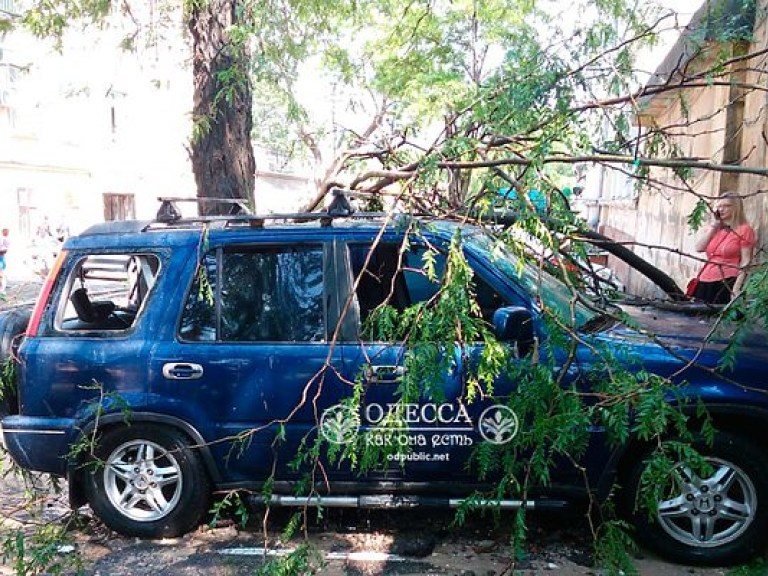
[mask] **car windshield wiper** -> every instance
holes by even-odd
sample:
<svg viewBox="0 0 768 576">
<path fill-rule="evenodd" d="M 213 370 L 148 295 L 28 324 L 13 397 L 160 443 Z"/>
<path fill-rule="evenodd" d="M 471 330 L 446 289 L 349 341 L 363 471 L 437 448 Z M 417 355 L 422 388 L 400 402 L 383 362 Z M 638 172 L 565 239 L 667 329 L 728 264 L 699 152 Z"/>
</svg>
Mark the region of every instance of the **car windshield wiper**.
<svg viewBox="0 0 768 576">
<path fill-rule="evenodd" d="M 618 321 L 612 315 L 606 312 L 602 312 L 597 314 L 578 327 L 578 330 L 582 332 L 597 332 L 612 326 Z"/>
</svg>

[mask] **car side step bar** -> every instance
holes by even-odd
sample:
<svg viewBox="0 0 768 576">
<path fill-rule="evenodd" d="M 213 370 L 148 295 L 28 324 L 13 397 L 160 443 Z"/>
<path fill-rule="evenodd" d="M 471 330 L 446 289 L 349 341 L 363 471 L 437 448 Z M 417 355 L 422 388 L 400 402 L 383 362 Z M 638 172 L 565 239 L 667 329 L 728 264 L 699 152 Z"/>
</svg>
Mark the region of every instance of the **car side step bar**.
<svg viewBox="0 0 768 576">
<path fill-rule="evenodd" d="M 273 495 L 267 499 L 259 496 L 250 496 L 254 501 L 262 505 L 266 503 L 275 506 L 286 506 L 310 507 L 321 506 L 347 508 L 371 508 L 398 509 L 424 507 L 457 508 L 465 504 L 474 507 L 505 509 L 509 510 L 522 508 L 531 509 L 562 509 L 568 507 L 568 502 L 560 500 L 509 500 L 446 498 L 423 496 L 360 495 L 356 496 L 295 496 Z"/>
</svg>

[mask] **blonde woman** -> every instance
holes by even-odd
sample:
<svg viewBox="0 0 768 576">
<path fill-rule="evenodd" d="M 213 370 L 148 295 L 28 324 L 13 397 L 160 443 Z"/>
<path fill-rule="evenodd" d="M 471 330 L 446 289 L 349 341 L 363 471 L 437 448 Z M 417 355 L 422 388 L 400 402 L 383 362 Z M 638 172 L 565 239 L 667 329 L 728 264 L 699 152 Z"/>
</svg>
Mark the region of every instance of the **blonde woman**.
<svg viewBox="0 0 768 576">
<path fill-rule="evenodd" d="M 698 281 L 692 297 L 711 304 L 725 304 L 740 293 L 756 246 L 756 234 L 745 218 L 742 198 L 735 192 L 729 191 L 724 193 L 715 201 L 712 221 L 699 232 L 695 246 L 697 252 L 706 252 L 707 260 L 697 277 Z"/>
</svg>

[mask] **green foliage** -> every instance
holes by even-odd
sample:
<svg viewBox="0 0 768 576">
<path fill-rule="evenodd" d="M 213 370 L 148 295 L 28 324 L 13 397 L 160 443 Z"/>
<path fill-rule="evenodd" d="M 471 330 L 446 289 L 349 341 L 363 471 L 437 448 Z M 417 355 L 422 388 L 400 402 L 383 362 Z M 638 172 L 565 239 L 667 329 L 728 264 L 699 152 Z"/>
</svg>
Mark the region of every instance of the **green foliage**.
<svg viewBox="0 0 768 576">
<path fill-rule="evenodd" d="M 521 507 L 520 509 L 516 510 L 513 522 L 513 529 L 510 536 L 510 543 L 513 549 L 515 559 L 519 560 L 525 557 L 524 545 L 526 541 L 527 537 L 526 512 L 525 508 Z"/>
<path fill-rule="evenodd" d="M 213 119 L 211 115 L 198 115 L 193 118 L 192 131 L 192 143 L 199 142 L 210 133 L 212 125 Z"/>
<path fill-rule="evenodd" d="M 254 46 L 252 69 L 256 90 L 255 137 L 260 144 L 291 157 L 308 158 L 330 165 L 322 149 L 352 150 L 345 163 L 334 167 L 351 175 L 371 167 L 369 152 L 383 168 L 395 168 L 416 162 L 420 164 L 413 191 L 430 191 L 446 174 L 430 170 L 438 159 L 488 159 L 519 154 L 534 159 L 547 154 L 591 151 L 600 135 L 593 127 L 602 112 L 573 114 L 574 104 L 588 92 L 628 90 L 633 64 L 629 45 L 614 49 L 634 33 L 633 45 L 653 42 L 653 35 L 639 34 L 657 14 L 645 6 L 627 5 L 617 0 L 604 1 L 600 9 L 613 15 L 610 22 L 596 16 L 588 3 L 569 6 L 567 27 L 557 6 L 543 6 L 526 0 L 510 3 L 493 0 L 472 3 L 404 4 L 391 0 L 370 0 L 355 3 L 329 0 L 322 2 L 286 2 L 250 4 L 247 19 L 231 32 L 235 45 L 244 45 L 248 37 Z M 332 100 L 333 115 L 385 113 L 367 140 L 361 139 L 359 129 L 344 130 L 330 129 L 312 118 L 313 100 L 322 96 Z M 445 122 L 446 130 L 427 154 L 409 145 L 391 145 L 395 138 L 436 122 Z M 310 61 L 318 69 L 310 95 L 296 82 L 305 63 Z M 486 146 L 483 141 L 497 136 L 511 139 L 504 147 Z"/>
<path fill-rule="evenodd" d="M 0 403 L 8 397 L 12 397 L 17 393 L 16 384 L 16 375 L 17 367 L 12 357 L 8 357 L 0 368 Z"/>
<path fill-rule="evenodd" d="M 691 460 L 693 466 L 702 465 L 701 459 L 688 444 L 693 438 L 683 398 L 676 405 L 668 402 L 675 388 L 664 378 L 637 370 L 638 362 L 628 350 L 596 341 L 587 343 L 599 359 L 584 375 L 589 389 L 582 388 L 583 384 L 563 385 L 565 374 L 577 367 L 574 356 L 578 337 L 573 330 L 575 314 L 544 307 L 543 312 L 549 339 L 541 348 L 540 353 L 517 358 L 508 347 L 498 343 L 482 317 L 475 297 L 473 274 L 464 254 L 461 237 L 456 235 L 445 249 L 447 263 L 440 288 L 432 299 L 399 311 L 394 306 L 384 305 L 371 315 L 366 325 L 367 337 L 380 341 L 396 341 L 406 344 L 405 371 L 396 392 L 396 403 L 377 426 L 377 437 L 393 439 L 407 427 L 403 405 L 423 399 L 443 400 L 442 385 L 460 358 L 466 369 L 461 402 L 493 397 L 499 377 L 515 383 L 515 393 L 499 399 L 515 412 L 520 422 L 519 433 L 505 445 L 481 443 L 474 447 L 468 468 L 478 480 L 501 478 L 492 494 L 476 493 L 459 507 L 455 521 L 460 524 L 475 510 L 502 498 L 525 498 L 532 487 L 549 485 L 551 470 L 565 462 L 577 463 L 585 453 L 593 426 L 605 427 L 609 440 L 616 445 L 635 437 L 653 444 L 673 435 L 681 440 L 663 443 L 664 448 L 644 476 L 639 504 L 653 509 L 660 493 L 653 491 L 679 462 Z M 393 455 L 406 454 L 413 449 L 408 443 L 369 441 L 370 433 L 362 433 L 350 444 L 319 449 L 317 443 L 305 445 L 295 461 L 298 469 L 309 467 L 324 453 L 335 463 L 345 462 L 360 473 L 389 470 Z M 602 564 L 611 571 L 629 570 L 627 547 L 630 541 L 623 524 L 616 522 L 602 526 L 597 544 Z M 522 223 L 547 246 L 558 247 L 556 236 L 533 215 Z M 513 543 L 519 555 L 525 552 L 525 510 L 515 515 Z M 435 249 L 425 250 L 421 270 L 425 277 L 436 281 Z M 362 377 L 358 377 L 347 407 L 353 413 L 360 410 L 363 394 Z M 703 405 L 698 404 L 696 414 L 705 436 L 711 438 L 714 432 Z M 472 343 L 482 352 L 471 361 L 465 346 Z M 513 250 L 522 249 L 512 235 L 506 247 Z M 407 250 L 417 236 L 404 243 L 402 250 Z"/>
<path fill-rule="evenodd" d="M 65 522 L 52 522 L 43 518 L 51 499 L 61 493 L 61 484 L 56 478 L 46 475 L 34 474 L 19 468 L 12 462 L 10 468 L 3 471 L 4 482 L 12 478 L 20 483 L 22 502 L 13 508 L 13 513 L 22 515 L 23 522 L 17 522 L 12 517 L 9 522 L 4 521 L 0 534 L 0 545 L 2 549 L 2 563 L 12 568 L 17 575 L 79 573 L 84 567 L 84 561 L 73 543 L 72 531 L 79 526 L 81 518 L 77 513 L 71 514 Z M 10 461 L 3 447 L 0 451 L 4 461 Z"/>
<path fill-rule="evenodd" d="M 305 518 L 303 514 L 297 512 L 293 514 L 283 530 L 281 537 L 282 541 L 286 542 L 293 538 L 297 532 L 303 524 Z"/>
<path fill-rule="evenodd" d="M 100 24 L 109 15 L 112 3 L 108 0 L 60 0 L 56 1 L 42 1 L 36 2 L 27 10 L 23 14 L 21 20 L 22 24 L 38 37 L 53 37 L 60 40 L 66 30 L 73 22 L 82 21 L 91 24 Z"/>
<path fill-rule="evenodd" d="M 77 440 L 70 445 L 67 454 L 67 459 L 71 462 L 86 467 L 92 471 L 103 466 L 103 462 L 96 457 L 95 453 L 102 432 L 101 427 L 101 420 L 107 413 L 120 413 L 124 424 L 129 426 L 132 416 L 132 411 L 127 401 L 118 393 L 105 391 L 102 383 L 95 381 L 91 384 L 81 386 L 80 389 L 97 391 L 98 395 L 83 408 L 83 415 L 88 421 L 94 423 L 90 434 L 82 433 Z"/>
<path fill-rule="evenodd" d="M 679 436 L 686 436 L 688 432 L 687 425 L 687 418 L 678 405 L 669 402 L 670 388 L 669 383 L 661 377 L 641 372 L 637 376 L 638 382 L 637 393 L 633 402 L 635 410 L 635 422 L 633 431 L 640 440 L 650 440 L 662 437 L 666 434 L 675 434 Z"/>
<path fill-rule="evenodd" d="M 337 413 L 340 418 L 345 415 L 351 420 L 351 424 L 355 426 L 354 434 L 345 433 L 344 436 L 350 438 L 350 442 L 345 444 L 337 443 L 329 443 L 327 447 L 327 455 L 329 462 L 341 464 L 348 459 L 350 465 L 353 469 L 359 466 L 364 470 L 367 466 L 366 462 L 360 463 L 359 458 L 360 450 L 356 449 L 359 442 L 365 442 L 365 438 L 356 438 L 357 430 L 360 422 L 358 417 L 364 392 L 362 384 L 362 374 L 358 375 L 351 395 L 343 400 L 339 405 L 343 408 Z M 340 427 L 346 424 L 339 422 Z"/>
<path fill-rule="evenodd" d="M 732 569 L 727 572 L 727 576 L 762 576 L 768 573 L 768 560 L 759 557 L 749 563 Z"/>
<path fill-rule="evenodd" d="M 629 535 L 630 528 L 624 521 L 606 521 L 601 524 L 595 537 L 595 556 L 596 564 L 604 569 L 607 575 L 616 576 L 628 576 L 640 574 L 634 564 L 630 554 L 638 548 Z"/>
<path fill-rule="evenodd" d="M 764 262 L 755 265 L 748 275 L 740 296 L 733 301 L 719 318 L 713 328 L 713 337 L 723 338 L 727 343 L 718 362 L 718 371 L 727 377 L 730 371 L 735 368 L 738 350 L 748 344 L 751 338 L 756 330 L 765 330 L 768 326 L 768 292 L 764 289 L 768 280 L 768 267 Z"/>
<path fill-rule="evenodd" d="M 756 0 L 744 0 L 737 3 L 731 3 L 723 2 L 715 3 L 707 13 L 702 24 L 697 31 L 697 36 L 702 42 L 707 41 L 727 42 L 752 41 L 754 22 L 757 6 Z"/>
<path fill-rule="evenodd" d="M 579 234 L 580 224 L 558 191 L 574 171 L 545 165 L 544 157 L 592 154 L 595 150 L 636 155 L 633 176 L 647 178 L 650 167 L 639 156 L 683 158 L 682 148 L 659 129 L 646 132 L 642 145 L 633 138 L 629 109 L 582 105 L 598 96 L 630 93 L 636 44 L 655 41 L 646 32 L 657 14 L 646 6 L 615 0 L 561 4 L 530 1 L 424 2 L 315 0 L 279 0 L 238 5 L 240 19 L 229 31 L 228 53 L 234 64 L 215 73 L 220 90 L 193 120 L 193 144 L 210 134 L 221 107 L 235 103 L 241 90 L 252 80 L 255 87 L 255 141 L 285 156 L 321 158 L 324 147 L 349 152 L 332 176 L 350 177 L 373 167 L 392 171 L 407 166 L 415 175 L 403 188 L 402 206 L 438 213 L 475 206 L 490 212 L 497 205 L 499 189 L 538 190 L 546 197 L 546 214 L 540 214 L 523 193 L 502 204 L 520 215 L 515 228 L 498 235 L 504 248 L 544 268 L 540 253 L 547 252 L 564 262 L 563 240 Z M 643 478 L 640 502 L 652 512 L 671 470 L 680 461 L 701 462 L 689 445 L 691 424 L 680 406 L 668 403 L 675 387 L 669 380 L 632 370 L 634 359 L 575 330 L 577 304 L 592 305 L 578 279 L 557 265 L 552 268 L 572 289 L 568 311 L 552 309 L 540 301 L 542 318 L 550 337 L 539 350 L 519 359 L 509 345 L 497 341 L 478 307 L 473 275 L 458 234 L 447 248 L 447 271 L 433 300 L 402 310 L 387 304 L 374 311 L 364 327 L 365 338 L 402 343 L 406 349 L 403 377 L 396 389 L 397 406 L 388 413 L 378 434 L 391 439 L 406 426 L 402 405 L 422 399 L 443 400 L 443 383 L 461 365 L 462 403 L 493 399 L 511 408 L 521 421 L 520 433 L 507 445 L 478 444 L 467 466 L 481 481 L 496 473 L 501 479 L 494 494 L 478 494 L 458 510 L 460 522 L 485 499 L 525 498 L 532 485 L 547 485 L 556 463 L 575 462 L 586 452 L 590 427 L 603 427 L 611 443 L 621 444 L 634 437 L 660 447 Z M 289 465 L 300 474 L 298 493 L 311 493 L 320 461 L 364 472 L 389 469 L 389 457 L 411 451 L 408 445 L 370 443 L 365 432 L 344 445 L 326 443 L 312 429 Z M 112 6 L 107 0 L 35 2 L 22 21 L 35 35 L 60 37 L 73 22 L 102 22 Z M 600 527 L 596 541 L 598 562 L 614 573 L 633 571 L 624 553 L 630 545 L 624 524 L 609 521 Z M 724 319 L 768 319 L 768 273 L 763 266 L 753 271 L 741 298 Z M 320 565 L 311 548 L 302 545 L 296 553 L 266 564 L 259 574 L 313 573 Z M 503 161 L 511 159 L 529 161 L 525 167 L 454 170 L 449 174 L 440 164 L 446 161 Z M 722 373 L 734 366 L 736 349 L 748 335 L 748 322 L 740 322 L 721 358 Z M 343 406 L 351 413 L 358 413 L 364 401 L 363 375 L 358 375 Z M 119 399 L 102 390 L 91 411 L 97 420 L 107 411 L 123 410 Z M 233 511 L 244 522 L 240 498 L 232 492 L 214 508 L 214 517 Z M 335 125 L 313 118 L 312 105 L 325 97 L 332 102 Z M 367 134 L 343 118 L 347 113 L 381 115 Z M 514 516 L 513 546 L 522 555 L 526 517 L 524 509 Z M 198 271 L 199 298 L 213 305 L 213 289 L 203 267 Z M 690 227 L 698 230 L 709 210 L 702 198 L 687 219 Z M 97 432 L 72 448 L 73 459 L 92 454 Z M 298 81 L 307 63 L 320 67 L 311 89 L 303 88 Z M 425 252 L 421 272 L 434 281 L 436 247 Z M 591 348 L 599 360 L 586 367 L 576 355 L 577 343 Z M 232 458 L 241 455 L 253 437 L 249 432 L 233 442 Z M 701 403 L 696 416 L 710 442 L 714 432 Z M 515 394 L 495 398 L 501 378 L 515 382 Z M 186 16 L 207 6 L 205 0 L 185 0 Z M 286 528 L 288 538 L 300 528 L 302 515 L 295 515 Z M 534 255 L 518 237 L 533 238 L 542 251 Z M 673 170 L 680 182 L 690 181 L 692 171 L 684 167 Z M 285 440 L 285 423 L 276 424 L 276 445 Z M 571 257 L 585 259 L 584 246 L 571 248 Z M 438 134 L 428 143 L 421 142 L 425 127 Z M 580 375 L 572 384 L 563 385 L 571 370 Z M 684 96 L 678 99 L 685 117 L 689 111 Z M 715 66 L 709 73 L 712 80 L 723 71 Z M 201 254 L 206 252 L 207 235 L 201 237 Z M 271 496 L 272 482 L 267 482 L 263 495 Z M 343 413 L 335 423 L 345 427 Z"/>
<path fill-rule="evenodd" d="M 524 492 L 529 484 L 547 486 L 550 481 L 550 473 L 557 459 L 564 456 L 576 459 L 583 454 L 588 441 L 589 415 L 582 405 L 575 390 L 560 387 L 553 366 L 548 362 L 533 367 L 527 362 L 520 362 L 510 370 L 510 378 L 518 384 L 516 393 L 508 398 L 507 404 L 520 419 L 520 431 L 510 442 L 495 449 L 496 458 L 479 465 L 487 472 L 499 470 L 510 476 L 509 486 Z"/>
<path fill-rule="evenodd" d="M 214 291 L 207 273 L 204 266 L 200 266 L 196 273 L 197 278 L 196 278 L 199 288 L 197 297 L 199 301 L 206 302 L 208 306 L 214 306 Z"/>
<path fill-rule="evenodd" d="M 711 446 L 714 442 L 717 430 L 708 411 L 703 405 L 700 405 L 697 413 L 697 417 L 701 423 L 700 429 L 698 433 L 702 439 L 706 446 Z"/>
<path fill-rule="evenodd" d="M 693 230 L 696 231 L 701 227 L 704 220 L 709 213 L 709 208 L 708 204 L 705 200 L 700 198 L 692 211 L 688 216 L 687 221 L 688 226 Z"/>
<path fill-rule="evenodd" d="M 243 499 L 241 493 L 237 491 L 229 491 L 223 497 L 218 499 L 213 505 L 211 511 L 211 517 L 209 521 L 209 526 L 214 527 L 225 517 L 234 517 L 235 521 L 242 528 L 246 527 L 250 514 L 246 503 Z"/>
<path fill-rule="evenodd" d="M 238 95 L 249 80 L 247 73 L 241 70 L 236 65 L 222 70 L 217 73 L 217 77 L 220 87 L 214 100 L 214 106 L 218 107 L 221 101 L 225 101 L 228 105 L 232 105 L 236 102 Z"/>
<path fill-rule="evenodd" d="M 709 477 L 713 471 L 712 467 L 696 449 L 686 442 L 669 440 L 662 443 L 648 457 L 640 479 L 640 486 L 635 504 L 636 510 L 641 511 L 646 511 L 649 519 L 655 518 L 658 512 L 658 503 L 668 499 L 670 494 L 679 494 L 690 480 L 691 474 L 695 474 L 700 478 Z"/>
<path fill-rule="evenodd" d="M 684 155 L 679 145 L 668 135 L 661 131 L 652 131 L 644 143 L 644 155 L 650 157 L 665 157 L 678 158 Z M 682 167 L 676 173 L 681 180 L 685 180 L 691 176 L 690 168 Z"/>
<path fill-rule="evenodd" d="M 61 553 L 65 546 L 69 543 L 70 539 L 64 526 L 47 523 L 38 527 L 30 534 L 20 529 L 5 531 L 2 535 L 2 554 L 3 562 L 11 565 L 17 576 L 29 576 L 39 574 L 55 574 L 70 573 L 73 569 L 79 572 L 83 567 L 83 559 L 77 554 Z"/>
</svg>

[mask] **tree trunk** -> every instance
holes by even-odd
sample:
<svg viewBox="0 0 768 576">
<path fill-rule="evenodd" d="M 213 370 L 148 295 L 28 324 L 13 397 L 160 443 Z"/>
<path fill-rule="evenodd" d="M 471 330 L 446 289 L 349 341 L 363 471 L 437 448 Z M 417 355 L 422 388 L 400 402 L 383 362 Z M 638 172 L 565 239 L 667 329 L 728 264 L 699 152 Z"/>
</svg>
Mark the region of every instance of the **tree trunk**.
<svg viewBox="0 0 768 576">
<path fill-rule="evenodd" d="M 670 297 L 674 300 L 681 300 L 685 299 L 685 295 L 683 291 L 671 277 L 641 257 L 625 246 L 599 233 L 589 230 L 584 230 L 579 232 L 584 238 L 588 242 L 608 252 L 622 260 L 650 280 Z"/>
<path fill-rule="evenodd" d="M 199 202 L 199 214 L 204 215 L 230 214 L 237 210 L 234 204 L 203 200 L 212 198 L 241 199 L 254 210 L 255 162 L 251 140 L 252 120 L 252 86 L 249 74 L 249 53 L 246 46 L 233 45 L 227 34 L 228 27 L 238 24 L 237 0 L 209 0 L 205 2 L 193 2 L 188 26 L 193 40 L 193 68 L 194 84 L 193 119 L 195 127 L 191 144 L 191 160 L 197 188 L 197 197 L 203 201 Z"/>
<path fill-rule="evenodd" d="M 601 248 L 625 262 L 649 279 L 672 299 L 678 301 L 685 299 L 685 294 L 672 278 L 664 272 L 635 253 L 625 246 L 606 236 L 591 230 L 581 230 L 577 233 L 582 237 L 579 239 Z M 517 222 L 517 214 L 511 212 L 502 212 L 490 215 L 474 215 L 481 220 L 498 225 L 509 226 Z M 559 228 L 558 224 L 545 218 L 544 222 L 552 231 Z"/>
</svg>

